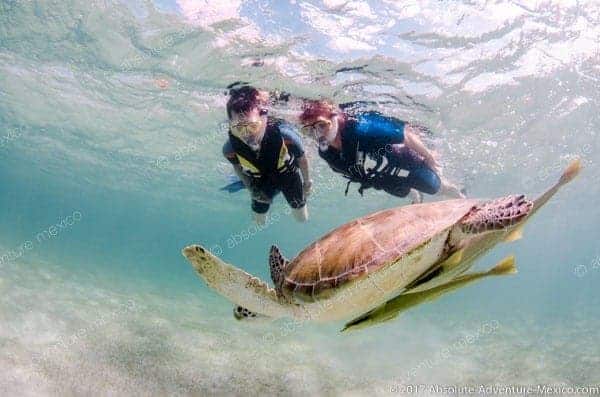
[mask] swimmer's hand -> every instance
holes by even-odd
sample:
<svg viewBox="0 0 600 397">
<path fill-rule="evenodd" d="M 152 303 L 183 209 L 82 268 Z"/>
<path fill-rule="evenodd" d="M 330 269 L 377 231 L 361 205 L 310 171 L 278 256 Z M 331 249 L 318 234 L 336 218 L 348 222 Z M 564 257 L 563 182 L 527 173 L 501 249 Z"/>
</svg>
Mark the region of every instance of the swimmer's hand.
<svg viewBox="0 0 600 397">
<path fill-rule="evenodd" d="M 311 194 L 312 186 L 313 183 L 312 180 L 308 179 L 309 180 L 304 181 L 303 188 L 304 197 L 306 198 Z"/>
</svg>

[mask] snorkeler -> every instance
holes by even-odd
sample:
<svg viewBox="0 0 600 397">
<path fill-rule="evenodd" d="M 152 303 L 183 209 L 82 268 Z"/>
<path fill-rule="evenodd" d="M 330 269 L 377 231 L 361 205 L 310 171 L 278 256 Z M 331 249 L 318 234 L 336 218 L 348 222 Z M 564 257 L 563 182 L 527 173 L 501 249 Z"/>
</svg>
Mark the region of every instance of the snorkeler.
<svg viewBox="0 0 600 397">
<path fill-rule="evenodd" d="M 410 194 L 413 202 L 422 202 L 422 192 L 433 195 L 438 193 L 453 197 L 465 197 L 457 187 L 440 178 L 436 160 L 420 139 L 416 127 L 395 118 L 386 116 L 374 111 L 350 112 L 342 110 L 343 105 L 337 106 L 325 100 L 309 100 L 304 103 L 300 119 L 302 133 L 315 138 L 318 144 L 319 154 L 334 171 L 349 179 L 346 189 L 347 194 L 350 182 L 360 183 L 359 193 L 368 188 L 374 188 L 399 197 L 405 197 Z"/>
<path fill-rule="evenodd" d="M 302 222 L 308 219 L 306 200 L 312 185 L 309 175 L 309 168 L 300 137 L 293 132 L 281 127 L 281 121 L 269 116 L 266 106 L 268 102 L 268 94 L 248 85 L 230 89 L 230 97 L 227 103 L 227 112 L 229 120 L 229 138 L 223 147 L 223 154 L 231 162 L 236 173 L 251 194 L 251 206 L 255 221 L 262 226 L 266 221 L 266 216 L 273 199 L 278 193 L 282 192 L 291 208 L 295 219 Z"/>
</svg>

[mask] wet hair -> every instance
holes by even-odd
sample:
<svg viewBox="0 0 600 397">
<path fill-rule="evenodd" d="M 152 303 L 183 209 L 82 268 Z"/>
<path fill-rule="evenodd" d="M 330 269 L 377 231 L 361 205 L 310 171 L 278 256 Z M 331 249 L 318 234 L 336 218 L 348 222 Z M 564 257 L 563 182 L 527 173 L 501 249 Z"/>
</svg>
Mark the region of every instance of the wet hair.
<svg viewBox="0 0 600 397">
<path fill-rule="evenodd" d="M 331 118 L 336 113 L 336 106 L 328 100 L 309 100 L 304 102 L 301 115 L 298 117 L 301 123 L 314 120 L 319 117 Z"/>
<path fill-rule="evenodd" d="M 240 114 L 245 114 L 251 111 L 252 109 L 261 107 L 266 105 L 264 97 L 257 89 L 249 85 L 244 85 L 238 88 L 233 88 L 229 90 L 230 97 L 226 106 L 228 118 L 231 118 L 233 112 Z"/>
</svg>

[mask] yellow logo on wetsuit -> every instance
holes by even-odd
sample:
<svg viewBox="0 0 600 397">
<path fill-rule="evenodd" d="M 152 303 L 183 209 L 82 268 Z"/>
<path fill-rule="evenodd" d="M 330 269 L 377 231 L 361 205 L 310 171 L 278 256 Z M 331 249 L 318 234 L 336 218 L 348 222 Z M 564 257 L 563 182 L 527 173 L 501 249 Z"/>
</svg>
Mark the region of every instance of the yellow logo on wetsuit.
<svg viewBox="0 0 600 397">
<path fill-rule="evenodd" d="M 257 178 L 261 176 L 261 170 L 250 161 L 237 153 L 235 154 L 244 173 L 250 176 Z M 293 159 L 288 150 L 286 145 L 282 143 L 278 159 L 277 166 L 277 171 L 282 172 L 288 170 L 291 163 Z"/>
<path fill-rule="evenodd" d="M 236 156 L 238 160 L 243 172 L 248 175 L 254 177 L 259 177 L 261 173 L 259 169 L 253 164 L 242 156 L 236 152 Z"/>
<path fill-rule="evenodd" d="M 291 158 L 287 149 L 287 146 L 283 143 L 280 150 L 279 157 L 277 167 L 278 171 L 283 171 L 283 169 L 287 167 Z"/>
</svg>

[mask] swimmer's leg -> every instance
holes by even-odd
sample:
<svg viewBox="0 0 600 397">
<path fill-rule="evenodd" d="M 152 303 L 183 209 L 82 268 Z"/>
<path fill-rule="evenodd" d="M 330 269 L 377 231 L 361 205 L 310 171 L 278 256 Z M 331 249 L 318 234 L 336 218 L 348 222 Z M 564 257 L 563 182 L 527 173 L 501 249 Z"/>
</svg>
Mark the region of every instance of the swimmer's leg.
<svg viewBox="0 0 600 397">
<path fill-rule="evenodd" d="M 259 201 L 252 199 L 252 210 L 253 218 L 256 223 L 261 226 L 265 225 L 268 211 L 271 204 Z"/>
<path fill-rule="evenodd" d="M 305 205 L 300 208 L 294 208 L 292 209 L 292 213 L 295 219 L 300 222 L 306 222 L 308 219 L 308 210 L 306 205 Z"/>
<path fill-rule="evenodd" d="M 388 155 L 388 159 L 392 165 L 402 170 L 408 171 L 408 175 L 404 176 L 399 175 L 387 177 L 383 182 L 383 186 L 384 190 L 396 196 L 401 197 L 409 196 L 413 204 L 423 202 L 423 197 L 421 193 L 434 194 L 438 192 L 441 182 L 439 177 L 435 171 L 428 167 L 425 161 L 413 150 L 404 146 L 394 146 L 392 151 Z"/>
<path fill-rule="evenodd" d="M 389 175 L 382 178 L 378 181 L 377 188 L 383 190 L 388 193 L 397 197 L 403 198 L 410 194 L 411 199 L 415 199 L 418 194 L 415 190 L 414 194 L 407 177 Z"/>
<path fill-rule="evenodd" d="M 442 184 L 440 177 L 431 169 L 427 167 L 419 167 L 421 168 L 412 169 L 407 177 L 408 182 L 412 188 L 424 193 L 428 194 L 433 195 L 439 192 Z"/>
<path fill-rule="evenodd" d="M 430 168 L 424 167 L 411 171 L 408 177 L 411 179 L 411 185 L 418 190 L 428 194 L 438 194 L 446 196 L 450 198 L 465 198 L 464 194 L 459 187 L 451 183 L 446 179 L 441 177 Z"/>
<path fill-rule="evenodd" d="M 255 187 L 252 193 L 252 202 L 251 206 L 253 214 L 253 218 L 256 223 L 261 226 L 265 224 L 267 219 L 267 212 L 268 212 L 273 199 L 279 192 L 275 187 L 268 183 L 264 183 L 259 186 Z"/>
<path fill-rule="evenodd" d="M 465 196 L 457 186 L 451 183 L 446 179 L 442 177 L 438 169 L 433 169 L 413 150 L 404 146 L 394 147 L 392 155 L 393 161 L 402 168 L 410 172 L 408 176 L 409 182 L 412 188 L 424 193 L 431 194 L 441 194 L 453 198 L 464 198 Z"/>
<path fill-rule="evenodd" d="M 295 219 L 300 222 L 306 222 L 308 219 L 308 211 L 304 194 L 303 184 L 301 175 L 299 171 L 296 172 L 288 176 L 282 185 L 281 190 L 288 203 L 292 209 L 292 213 Z"/>
<path fill-rule="evenodd" d="M 411 199 L 411 204 L 417 204 L 423 202 L 423 196 L 418 190 L 411 188 L 410 184 L 407 178 L 403 177 L 389 177 L 382 181 L 381 187 L 384 191 L 397 197 L 401 197 L 403 198 L 407 196 Z"/>
</svg>

